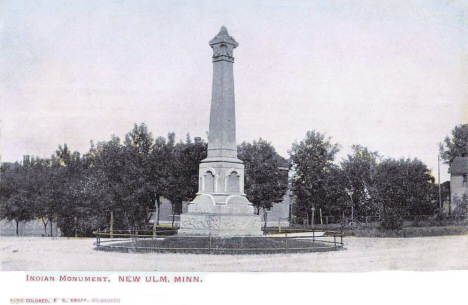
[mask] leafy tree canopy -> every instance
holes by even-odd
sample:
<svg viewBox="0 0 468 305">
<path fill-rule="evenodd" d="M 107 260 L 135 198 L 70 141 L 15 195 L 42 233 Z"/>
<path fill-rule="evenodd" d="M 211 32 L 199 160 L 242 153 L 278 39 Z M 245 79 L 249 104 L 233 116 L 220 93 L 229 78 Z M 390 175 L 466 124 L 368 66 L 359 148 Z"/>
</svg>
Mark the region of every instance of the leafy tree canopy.
<svg viewBox="0 0 468 305">
<path fill-rule="evenodd" d="M 292 191 L 297 197 L 296 203 L 298 204 L 299 209 L 298 213 L 302 216 L 309 214 L 312 207 L 316 209 L 320 208 L 326 210 L 331 200 L 337 196 L 333 191 L 337 189 L 332 185 L 341 178 L 336 176 L 339 174 L 337 167 L 333 162 L 339 150 L 339 145 L 331 142 L 331 138 L 326 138 L 325 135 L 315 131 L 308 131 L 305 138 L 302 141 L 293 143 L 292 148 L 289 153 L 293 171 L 292 182 Z"/>
<path fill-rule="evenodd" d="M 389 229 L 401 229 L 404 218 L 412 215 L 433 214 L 437 209 L 437 190 L 432 176 L 430 171 L 424 163 L 417 159 L 401 159 L 397 160 L 393 159 L 386 159 L 377 166 L 375 181 L 375 202 L 381 218 L 383 227 Z"/>
<path fill-rule="evenodd" d="M 444 162 L 445 163 L 450 165 L 456 157 L 468 157 L 468 124 L 463 124 L 455 127 L 452 131 L 452 136 L 450 137 L 447 136 L 444 140 L 445 147 L 442 143 L 440 146 L 440 155 Z"/>
<path fill-rule="evenodd" d="M 288 161 L 277 154 L 275 148 L 268 142 L 260 138 L 259 141 L 255 140 L 251 143 L 244 142 L 238 146 L 238 158 L 245 162 L 245 192 L 248 198 L 257 209 L 257 214 L 261 208 L 270 209 L 274 203 L 282 201 L 288 186 L 288 174 L 289 166 Z"/>
<path fill-rule="evenodd" d="M 350 197 L 345 201 L 354 208 L 354 216 L 363 215 L 371 215 L 375 214 L 372 203 L 373 198 L 372 193 L 374 185 L 374 180 L 378 163 L 381 157 L 377 152 L 373 152 L 360 145 L 353 145 L 353 154 L 347 156 L 347 159 L 343 160 L 340 164 L 342 168 L 344 177 L 344 184 L 346 195 Z"/>
</svg>

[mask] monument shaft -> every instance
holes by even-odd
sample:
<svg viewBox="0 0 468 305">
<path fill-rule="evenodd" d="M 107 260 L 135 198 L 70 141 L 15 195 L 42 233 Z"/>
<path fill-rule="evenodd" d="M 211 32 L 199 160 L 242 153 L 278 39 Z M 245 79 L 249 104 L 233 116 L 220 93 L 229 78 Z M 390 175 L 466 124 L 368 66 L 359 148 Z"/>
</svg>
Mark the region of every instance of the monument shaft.
<svg viewBox="0 0 468 305">
<path fill-rule="evenodd" d="M 220 32 L 214 39 L 210 41 L 210 45 L 213 49 L 213 73 L 212 96 L 210 118 L 208 146 L 208 160 L 213 159 L 234 158 L 232 161 L 238 162 L 237 157 L 236 134 L 235 107 L 234 87 L 233 64 L 234 63 L 233 50 L 239 45 L 233 38 L 229 36 L 225 27 L 223 27 Z"/>
<path fill-rule="evenodd" d="M 188 213 L 181 215 L 179 234 L 211 235 L 218 236 L 262 235 L 260 216 L 254 214 L 254 208 L 244 194 L 244 164 L 237 157 L 235 109 L 233 65 L 234 61 L 233 50 L 239 45 L 228 33 L 224 26 L 218 35 L 210 41 L 210 45 L 213 49 L 213 76 L 212 95 L 208 142 L 208 154 L 206 159 L 202 160 L 199 169 L 199 190 L 196 197 L 188 206 Z"/>
<path fill-rule="evenodd" d="M 213 60 L 213 75 L 212 98 L 210 117 L 208 148 L 208 158 L 224 157 L 237 158 L 236 135 L 235 112 L 234 87 L 233 70 L 233 62 L 225 60 Z"/>
</svg>

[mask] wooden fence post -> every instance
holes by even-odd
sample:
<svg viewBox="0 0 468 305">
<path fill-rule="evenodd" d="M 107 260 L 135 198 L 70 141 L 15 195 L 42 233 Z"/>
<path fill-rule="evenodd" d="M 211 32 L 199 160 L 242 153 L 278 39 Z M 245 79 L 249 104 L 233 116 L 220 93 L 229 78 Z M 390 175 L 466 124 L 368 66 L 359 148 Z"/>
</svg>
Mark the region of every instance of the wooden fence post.
<svg viewBox="0 0 468 305">
<path fill-rule="evenodd" d="M 287 233 L 285 233 L 285 244 L 286 252 L 288 252 L 288 246 Z"/>
</svg>

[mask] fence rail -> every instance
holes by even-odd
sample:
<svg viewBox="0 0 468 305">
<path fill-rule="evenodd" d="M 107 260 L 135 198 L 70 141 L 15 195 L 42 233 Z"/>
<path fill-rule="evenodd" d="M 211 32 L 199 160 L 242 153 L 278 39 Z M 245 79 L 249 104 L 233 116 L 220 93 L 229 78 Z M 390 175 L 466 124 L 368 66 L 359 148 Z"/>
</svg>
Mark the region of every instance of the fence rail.
<svg viewBox="0 0 468 305">
<path fill-rule="evenodd" d="M 267 236 L 231 236 L 227 238 L 212 236 L 187 235 L 170 237 L 150 234 L 141 234 L 137 228 L 129 231 L 112 232 L 100 230 L 93 232 L 96 236 L 96 241 L 94 244 L 98 250 L 113 250 L 131 252 L 180 252 L 221 254 L 246 253 L 277 253 L 300 252 L 313 252 L 337 250 L 344 248 L 343 234 L 335 231 L 329 231 L 289 229 L 280 233 L 271 229 L 272 234 Z M 175 243 L 165 246 L 159 241 L 165 238 L 172 238 Z"/>
<path fill-rule="evenodd" d="M 313 223 L 311 219 L 304 217 L 294 217 L 290 219 L 290 224 L 306 226 L 313 225 L 318 227 L 326 225 L 347 225 L 354 224 L 367 225 L 371 225 L 379 223 L 381 219 L 379 216 L 355 216 L 352 218 L 349 216 L 322 216 L 322 218 L 318 217 L 315 218 Z M 468 220 L 468 215 L 452 215 L 450 216 L 446 215 L 439 219 L 437 215 L 430 214 L 432 215 L 419 215 L 403 216 L 402 219 L 409 224 L 428 221 L 462 222 Z"/>
</svg>

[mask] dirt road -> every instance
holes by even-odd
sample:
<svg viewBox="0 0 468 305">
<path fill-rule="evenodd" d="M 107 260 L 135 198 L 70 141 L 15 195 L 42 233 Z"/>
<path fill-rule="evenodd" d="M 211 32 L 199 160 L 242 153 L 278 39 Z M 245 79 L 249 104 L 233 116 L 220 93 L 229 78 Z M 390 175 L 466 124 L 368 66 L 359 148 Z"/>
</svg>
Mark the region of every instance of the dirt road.
<svg viewBox="0 0 468 305">
<path fill-rule="evenodd" d="M 468 270 L 468 235 L 458 236 L 411 238 L 345 238 L 346 250 L 341 251 L 317 253 L 257 255 L 204 255 L 182 254 L 137 254 L 104 252 L 92 250 L 94 239 L 83 238 L 78 239 L 70 238 L 0 237 L 0 268 L 4 271 L 21 271 L 25 270 L 52 271 L 68 270 L 73 271 L 202 271 L 210 272 L 217 271 L 276 271 L 281 272 L 296 271 L 343 272 L 393 270 L 416 270 L 421 271 L 444 270 Z"/>
</svg>

